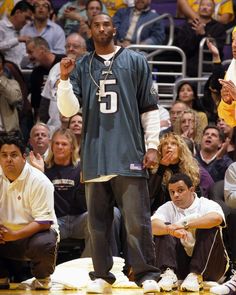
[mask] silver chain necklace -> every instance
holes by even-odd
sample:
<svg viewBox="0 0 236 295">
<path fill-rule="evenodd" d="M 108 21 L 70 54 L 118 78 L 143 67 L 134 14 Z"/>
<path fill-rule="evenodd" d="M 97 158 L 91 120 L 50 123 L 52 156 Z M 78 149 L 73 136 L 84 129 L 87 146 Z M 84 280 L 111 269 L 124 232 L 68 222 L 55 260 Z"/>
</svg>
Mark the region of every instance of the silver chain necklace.
<svg viewBox="0 0 236 295">
<path fill-rule="evenodd" d="M 110 63 L 109 67 L 106 73 L 105 77 L 103 81 L 103 83 L 101 83 L 99 87 L 98 83 L 95 80 L 93 76 L 92 75 L 92 69 L 91 71 L 92 66 L 92 62 L 94 58 L 95 52 L 95 50 L 93 53 L 89 63 L 89 74 L 91 79 L 96 86 L 97 86 L 98 90 L 96 94 L 97 96 L 98 94 L 98 101 L 100 102 L 102 97 L 104 97 L 105 96 L 104 87 L 105 84 L 109 74 L 111 74 L 111 70 L 114 60 L 116 52 L 116 50 L 115 50 L 111 60 Z"/>
</svg>

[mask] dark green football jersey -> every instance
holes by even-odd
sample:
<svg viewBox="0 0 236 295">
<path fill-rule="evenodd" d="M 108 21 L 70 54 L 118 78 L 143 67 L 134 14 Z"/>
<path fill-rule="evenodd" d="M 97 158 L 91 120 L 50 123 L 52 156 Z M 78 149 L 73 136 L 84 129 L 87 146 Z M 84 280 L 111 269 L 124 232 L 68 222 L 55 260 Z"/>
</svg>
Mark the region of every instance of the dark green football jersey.
<svg viewBox="0 0 236 295">
<path fill-rule="evenodd" d="M 146 170 L 142 168 L 142 163 L 145 152 L 144 137 L 140 115 L 145 112 L 152 110 L 157 109 L 157 104 L 156 97 L 151 93 L 152 83 L 151 73 L 147 62 L 145 58 L 142 54 L 126 49 L 121 48 L 116 54 L 113 61 L 108 62 L 99 56 L 91 53 L 80 59 L 76 64 L 76 68 L 72 73 L 70 79 L 73 86 L 74 93 L 78 98 L 82 107 L 83 118 L 82 147 L 82 165 L 83 177 L 85 181 L 104 175 L 143 176 L 147 176 Z"/>
</svg>

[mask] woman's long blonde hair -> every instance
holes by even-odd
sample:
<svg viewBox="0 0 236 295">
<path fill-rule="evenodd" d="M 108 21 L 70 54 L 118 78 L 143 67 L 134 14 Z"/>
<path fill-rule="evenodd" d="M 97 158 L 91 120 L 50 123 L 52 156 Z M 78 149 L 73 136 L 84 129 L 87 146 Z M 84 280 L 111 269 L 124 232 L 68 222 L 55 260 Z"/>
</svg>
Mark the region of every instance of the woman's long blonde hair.
<svg viewBox="0 0 236 295">
<path fill-rule="evenodd" d="M 187 174 L 191 179 L 193 183 L 194 187 L 198 186 L 200 181 L 200 171 L 199 166 L 197 161 L 193 156 L 187 145 L 181 136 L 178 135 L 172 132 L 170 132 L 166 134 L 160 139 L 160 143 L 158 147 L 157 155 L 158 159 L 158 163 L 160 163 L 160 161 L 163 155 L 162 154 L 162 149 L 164 144 L 171 139 L 176 141 L 178 147 L 179 159 L 178 165 L 180 170 L 179 172 Z M 167 184 L 169 180 L 173 173 L 168 167 L 166 168 L 163 178 L 163 184 Z"/>
<path fill-rule="evenodd" d="M 70 129 L 60 128 L 53 133 L 50 146 L 48 155 L 45 161 L 47 168 L 50 168 L 55 164 L 54 159 L 54 154 L 52 150 L 53 141 L 56 135 L 62 135 L 66 137 L 70 143 L 72 147 L 72 149 L 71 162 L 73 166 L 77 166 L 79 161 L 79 150 L 77 141 L 75 136 Z"/>
<path fill-rule="evenodd" d="M 173 127 L 173 131 L 177 134 L 180 135 L 183 133 L 181 129 L 182 118 L 184 114 L 192 114 L 194 118 L 194 137 L 193 139 L 195 143 L 200 144 L 202 136 L 202 134 L 203 130 L 202 130 L 199 117 L 196 111 L 195 111 L 191 109 L 188 109 L 183 111 L 182 115 L 177 118 Z"/>
</svg>

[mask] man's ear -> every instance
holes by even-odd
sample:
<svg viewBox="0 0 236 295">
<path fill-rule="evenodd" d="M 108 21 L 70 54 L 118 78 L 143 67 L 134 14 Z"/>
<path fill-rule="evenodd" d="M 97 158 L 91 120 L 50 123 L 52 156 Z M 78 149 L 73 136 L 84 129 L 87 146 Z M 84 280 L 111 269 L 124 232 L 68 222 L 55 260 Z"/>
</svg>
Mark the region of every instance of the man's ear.
<svg viewBox="0 0 236 295">
<path fill-rule="evenodd" d="M 194 191 L 195 193 L 195 187 L 193 186 L 191 186 L 189 190 L 193 193 Z"/>
<path fill-rule="evenodd" d="M 115 36 L 117 32 L 116 28 L 114 28 L 113 31 L 113 36 Z"/>
</svg>

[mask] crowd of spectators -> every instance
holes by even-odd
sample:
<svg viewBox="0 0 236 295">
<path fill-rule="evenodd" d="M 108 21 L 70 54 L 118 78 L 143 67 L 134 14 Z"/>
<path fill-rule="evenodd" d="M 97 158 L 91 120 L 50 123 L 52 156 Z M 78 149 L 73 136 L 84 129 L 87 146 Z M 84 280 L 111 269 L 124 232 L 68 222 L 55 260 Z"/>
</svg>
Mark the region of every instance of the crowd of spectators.
<svg viewBox="0 0 236 295">
<path fill-rule="evenodd" d="M 158 17 L 160 13 L 153 8 L 156 0 L 110 0 L 88 0 L 60 1 L 60 5 L 49 0 L 3 0 L 0 5 L 0 131 L 3 137 L 12 132 L 20 132 L 27 154 L 27 167 L 24 168 L 24 154 L 14 140 L 1 143 L 0 150 L 4 148 L 4 155 L 8 153 L 8 145 L 14 145 L 21 158 L 22 170 L 34 165 L 33 172 L 36 176 L 35 167 L 40 171 L 42 180 L 45 174 L 54 186 L 54 196 L 55 212 L 61 234 L 61 240 L 72 238 L 85 240 L 85 247 L 82 253 L 83 258 L 90 256 L 90 241 L 87 222 L 87 212 L 84 187 L 80 172 L 81 150 L 82 114 L 78 113 L 68 119 L 60 113 L 57 104 L 57 88 L 61 74 L 60 62 L 65 56 L 77 60 L 95 49 L 90 28 L 92 18 L 102 12 L 111 15 L 115 28 L 114 38 L 116 46 L 127 47 L 133 44 L 152 45 L 165 45 L 167 36 L 166 23 L 162 20 L 154 21 L 143 30 L 140 36 L 137 36 L 138 29 L 144 24 Z M 228 29 L 235 27 L 234 2 L 228 1 L 219 6 L 220 0 L 178 0 L 176 15 L 182 18 L 184 25 L 175 25 L 174 45 L 180 47 L 185 53 L 187 60 L 187 76 L 196 78 L 198 67 L 199 45 L 202 39 L 206 37 L 210 63 L 208 67 L 211 73 L 205 83 L 203 96 L 198 96 L 195 82 L 188 81 L 178 84 L 177 94 L 168 110 L 162 107 L 160 99 L 160 118 L 161 124 L 160 143 L 157 149 L 158 164 L 149 171 L 150 212 L 154 214 L 152 224 L 155 240 L 160 249 L 156 247 L 157 255 L 160 259 L 157 265 L 167 277 L 171 277 L 173 282 L 167 288 L 164 281 L 162 290 L 167 291 L 175 287 L 178 270 L 172 265 L 173 261 L 165 263 L 159 251 L 164 251 L 168 243 L 173 246 L 175 238 L 183 237 L 187 233 L 172 234 L 178 227 L 164 229 L 167 221 L 177 226 L 178 220 L 174 218 L 170 221 L 162 217 L 172 202 L 178 207 L 171 195 L 175 189 L 175 184 L 181 182 L 191 199 L 203 197 L 217 201 L 221 207 L 215 206 L 215 211 L 219 222 L 213 223 L 213 228 L 221 228 L 229 221 L 224 237 L 233 231 L 236 225 L 235 212 L 235 194 L 236 188 L 235 171 L 236 151 L 235 130 L 236 126 L 235 113 L 236 88 L 235 84 L 236 70 L 236 30 L 234 29 L 231 38 L 233 59 L 227 72 L 224 63 L 224 48 Z M 114 206 L 114 221 L 112 225 L 113 234 L 111 244 L 113 256 L 122 256 L 126 258 L 128 267 L 129 255 L 126 251 L 124 226 L 119 210 Z M 236 255 L 230 238 L 224 240 L 232 268 L 236 268 Z M 37 273 L 37 284 L 45 284 L 45 289 L 50 288 L 50 282 L 46 280 L 52 272 L 52 268 L 43 278 Z M 226 185 L 221 187 L 222 198 L 218 200 L 211 189 L 219 181 Z M 0 288 L 8 286 L 9 282 L 0 276 Z M 2 184 L 1 179 L 8 176 L 3 168 L 0 177 L 0 194 Z M 206 227 L 210 235 L 218 235 L 218 231 Z M 194 228 L 201 229 L 198 237 L 200 240 L 204 226 Z M 3 237 L 0 223 L 0 244 Z M 216 279 L 208 274 L 205 278 Z M 224 275 L 225 267 L 219 274 Z M 49 227 L 42 227 L 44 232 Z M 53 240 L 52 248 L 57 243 Z M 114 62 L 107 61 L 108 66 Z M 205 209 L 204 214 L 210 213 Z"/>
</svg>

